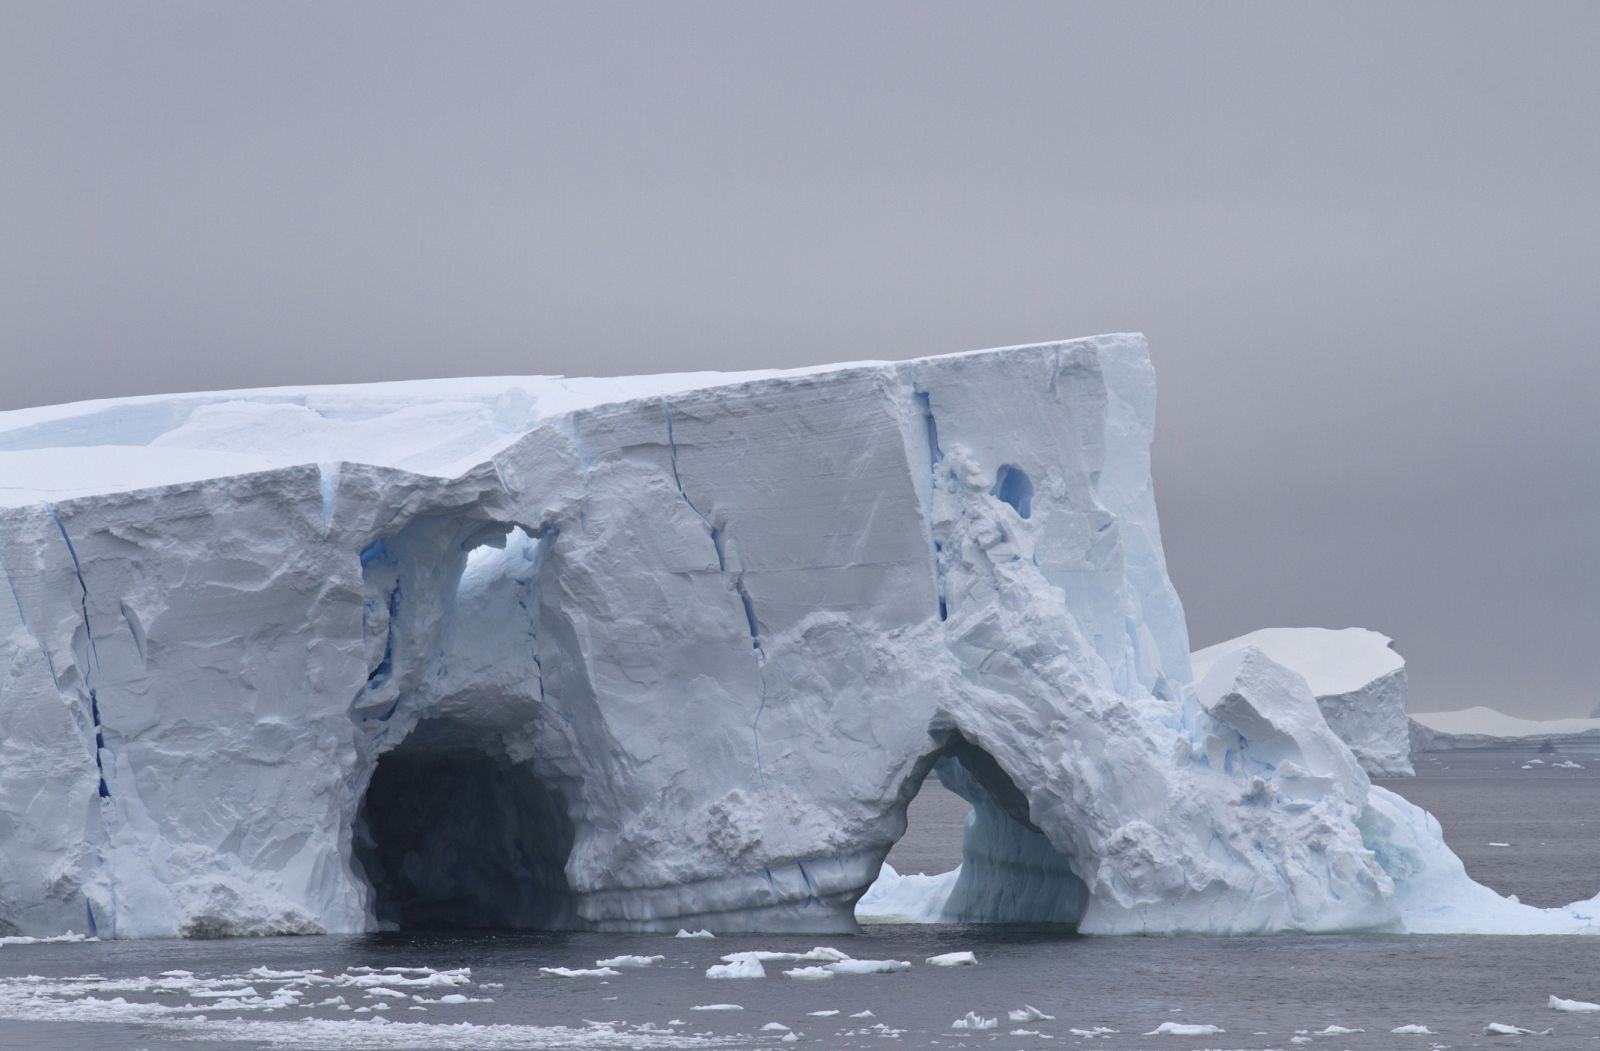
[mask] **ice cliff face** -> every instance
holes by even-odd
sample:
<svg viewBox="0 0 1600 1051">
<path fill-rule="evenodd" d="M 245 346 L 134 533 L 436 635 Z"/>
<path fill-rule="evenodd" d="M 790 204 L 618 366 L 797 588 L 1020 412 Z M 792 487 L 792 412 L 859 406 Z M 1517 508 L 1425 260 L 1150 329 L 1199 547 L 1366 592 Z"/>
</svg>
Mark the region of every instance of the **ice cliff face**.
<svg viewBox="0 0 1600 1051">
<path fill-rule="evenodd" d="M 1262 629 L 1191 654 L 1195 674 L 1202 677 L 1214 663 L 1246 647 L 1254 647 L 1277 662 L 1299 673 L 1311 688 L 1324 718 L 1337 735 L 1348 745 L 1369 775 L 1377 777 L 1412 776 L 1409 722 L 1406 712 L 1406 664 L 1385 635 L 1364 629 L 1272 628 Z"/>
<path fill-rule="evenodd" d="M 1424 815 L 1396 800 L 1375 811 L 1365 777 L 1293 675 L 1251 656 L 1218 664 L 1196 690 L 1180 606 L 1165 573 L 1148 468 L 1155 384 L 1142 338 L 1117 336 L 937 358 L 772 374 L 595 381 L 523 378 L 127 399 L 0 414 L 0 599 L 0 923 L 39 934 L 87 924 L 105 937 L 360 930 L 389 925 L 848 930 L 921 781 L 932 769 L 979 805 L 952 908 L 974 918 L 1072 921 L 1088 932 L 1331 930 L 1403 927 L 1405 886 L 1439 869 Z"/>
</svg>

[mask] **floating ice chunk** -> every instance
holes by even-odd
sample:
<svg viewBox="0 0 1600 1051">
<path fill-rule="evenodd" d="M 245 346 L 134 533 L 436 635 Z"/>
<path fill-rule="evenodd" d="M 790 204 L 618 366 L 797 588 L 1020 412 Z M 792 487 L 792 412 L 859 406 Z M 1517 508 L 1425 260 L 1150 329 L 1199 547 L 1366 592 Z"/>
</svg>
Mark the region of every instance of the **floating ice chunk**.
<svg viewBox="0 0 1600 1051">
<path fill-rule="evenodd" d="M 406 998 L 411 995 L 391 988 L 379 986 L 365 989 L 365 995 L 371 997 L 402 998 Z"/>
<path fill-rule="evenodd" d="M 1191 1024 L 1172 1022 L 1164 1022 L 1154 1030 L 1143 1035 L 1197 1036 L 1216 1035 L 1226 1031 L 1216 1025 L 1204 1024 Z"/>
<path fill-rule="evenodd" d="M 1348 1035 L 1364 1032 L 1366 1030 L 1359 1028 L 1349 1028 L 1334 1024 L 1328 1026 L 1312 1035 L 1325 1036 Z"/>
<path fill-rule="evenodd" d="M 1538 1031 L 1503 1023 L 1491 1022 L 1484 1027 L 1484 1035 L 1506 1036 L 1537 1035 L 1548 1035 L 1553 1031 L 1549 1029 Z"/>
<path fill-rule="evenodd" d="M 455 993 L 440 996 L 435 1002 L 441 1004 L 448 1004 L 452 1005 L 468 1003 L 470 999 L 463 994 Z"/>
<path fill-rule="evenodd" d="M 781 1038 L 781 1042 L 786 1043 L 797 1043 L 799 1038 L 796 1033 L 791 1032 L 786 1034 Z"/>
<path fill-rule="evenodd" d="M 856 905 L 855 914 L 857 921 L 864 924 L 887 923 L 939 923 L 943 918 L 943 910 L 952 893 L 961 871 L 959 867 L 939 875 L 915 874 L 899 874 L 889 863 L 883 863 L 877 877 Z"/>
<path fill-rule="evenodd" d="M 1024 1005 L 1023 1008 L 1009 1010 L 1008 1015 L 1009 1021 L 1017 1023 L 1046 1020 L 1054 1020 L 1054 1016 L 1046 1014 L 1031 1005 Z"/>
<path fill-rule="evenodd" d="M 746 979 L 767 977 L 764 966 L 754 955 L 741 955 L 729 963 L 713 965 L 706 970 L 705 976 L 710 979 Z"/>
<path fill-rule="evenodd" d="M 161 972 L 160 976 L 170 978 L 189 978 L 194 977 L 195 972 L 188 970 L 169 970 Z"/>
<path fill-rule="evenodd" d="M 619 976 L 621 972 L 609 967 L 587 968 L 539 967 L 539 972 L 542 976 L 564 978 L 595 977 L 610 977 Z"/>
<path fill-rule="evenodd" d="M 854 1013 L 848 1017 L 855 1018 L 868 1018 L 875 1017 L 874 1013 L 869 1009 L 867 1009 Z"/>
<path fill-rule="evenodd" d="M 197 998 L 256 997 L 260 995 L 253 986 L 246 986 L 242 988 L 211 990 L 193 990 L 190 995 Z"/>
<path fill-rule="evenodd" d="M 1096 1026 L 1089 1029 L 1073 1028 L 1068 1029 L 1070 1034 L 1082 1038 L 1109 1038 L 1109 1036 L 1118 1032 L 1118 1030 L 1103 1026 Z"/>
<path fill-rule="evenodd" d="M 1550 995 L 1547 1007 L 1554 1010 L 1573 1013 L 1591 1013 L 1600 1012 L 1600 1004 L 1589 1002 L 1565 999 Z"/>
<path fill-rule="evenodd" d="M 944 967 L 953 967 L 975 965 L 977 961 L 974 953 L 967 951 L 961 951 L 942 954 L 926 958 L 926 963 L 931 966 Z"/>
<path fill-rule="evenodd" d="M 714 939 L 715 935 L 708 930 L 703 929 L 691 932 L 685 929 L 680 928 L 674 937 L 682 939 Z"/>
<path fill-rule="evenodd" d="M 96 938 L 68 931 L 59 935 L 49 936 L 36 936 L 16 935 L 0 936 L 0 947 L 40 944 L 98 941 Z"/>
<path fill-rule="evenodd" d="M 832 1017 L 841 1013 L 838 1009 L 826 1009 L 822 1010 L 807 1012 L 808 1016 L 819 1017 Z"/>
<path fill-rule="evenodd" d="M 1506 842 L 1489 842 L 1487 845 L 1491 847 L 1506 848 L 1510 847 L 1512 845 Z"/>
<path fill-rule="evenodd" d="M 754 959 L 764 962 L 835 962 L 850 959 L 849 955 L 831 947 L 817 946 L 806 952 L 800 953 L 781 951 L 755 950 L 725 954 L 720 958 L 726 962 L 733 962 L 740 959 Z"/>
<path fill-rule="evenodd" d="M 1400 1035 L 1434 1035 L 1432 1031 L 1426 1025 L 1414 1024 L 1408 1024 L 1392 1028 L 1390 1033 Z"/>
<path fill-rule="evenodd" d="M 951 1028 L 962 1030 L 985 1030 L 997 1028 L 998 1024 L 998 1018 L 983 1018 L 975 1012 L 969 1011 L 964 1017 L 953 1022 Z"/>
<path fill-rule="evenodd" d="M 595 964 L 596 968 L 635 968 L 644 967 L 663 960 L 665 956 L 659 955 L 644 956 L 640 955 L 620 955 L 607 959 L 597 960 Z"/>
<path fill-rule="evenodd" d="M 1009 1031 L 1008 1035 L 1012 1036 L 1033 1037 L 1042 1035 L 1040 1031 L 1024 1029 L 1014 1029 Z"/>
<path fill-rule="evenodd" d="M 1563 762 L 1553 764 L 1552 769 L 1583 769 L 1583 766 L 1571 760 L 1567 760 Z"/>
<path fill-rule="evenodd" d="M 821 980 L 834 978 L 835 974 L 831 968 L 826 966 L 806 966 L 787 970 L 783 972 L 786 977 L 798 980 Z"/>
<path fill-rule="evenodd" d="M 790 1032 L 790 1027 L 778 1022 L 770 1022 L 765 1024 L 761 1028 L 762 1031 L 780 1032 Z"/>
<path fill-rule="evenodd" d="M 728 1003 L 714 1003 L 716 1004 L 698 1005 L 691 1007 L 691 1011 L 741 1011 L 745 1009 L 740 1005 Z"/>
<path fill-rule="evenodd" d="M 833 973 L 841 975 L 860 975 L 897 973 L 909 970 L 911 966 L 910 961 L 887 960 L 869 960 L 847 959 L 826 965 Z"/>
<path fill-rule="evenodd" d="M 1541 759 L 1536 758 L 1529 760 L 1527 765 L 1531 766 L 1534 765 L 1544 765 L 1545 761 Z"/>
</svg>

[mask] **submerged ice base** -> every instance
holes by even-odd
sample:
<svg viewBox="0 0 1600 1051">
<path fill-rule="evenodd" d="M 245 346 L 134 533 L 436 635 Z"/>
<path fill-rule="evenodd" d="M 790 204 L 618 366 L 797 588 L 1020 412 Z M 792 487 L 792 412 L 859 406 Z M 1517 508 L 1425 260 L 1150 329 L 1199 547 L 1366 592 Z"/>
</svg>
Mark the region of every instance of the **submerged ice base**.
<svg viewBox="0 0 1600 1051">
<path fill-rule="evenodd" d="M 430 924 L 623 930 L 854 930 L 854 908 L 905 825 L 906 805 L 932 770 L 976 803 L 966 863 L 944 904 L 973 919 L 1065 922 L 1094 933 L 1401 929 L 1427 921 L 1466 929 L 1490 907 L 1421 814 L 1378 792 L 1305 694 L 1264 657 L 1194 684 L 1181 608 L 1165 571 L 1149 471 L 1155 381 L 1142 337 L 1105 337 L 944 357 L 763 374 L 591 380 L 515 378 L 140 398 L 0 413 L 0 633 L 8 663 L 0 677 L 0 932 L 47 933 L 88 925 L 104 937 L 355 931 Z M 1444 895 L 1460 909 L 1427 913 Z"/>
</svg>

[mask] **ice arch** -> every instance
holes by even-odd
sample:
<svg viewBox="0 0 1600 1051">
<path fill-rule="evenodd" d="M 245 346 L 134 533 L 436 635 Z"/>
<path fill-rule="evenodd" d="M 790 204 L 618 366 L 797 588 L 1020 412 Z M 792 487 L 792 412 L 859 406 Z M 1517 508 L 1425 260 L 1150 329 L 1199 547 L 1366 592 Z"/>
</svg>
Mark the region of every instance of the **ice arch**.
<svg viewBox="0 0 1600 1051">
<path fill-rule="evenodd" d="M 902 835 L 905 809 L 930 771 L 946 787 L 972 804 L 962 837 L 962 863 L 958 869 L 935 876 L 902 875 L 886 869 L 857 905 L 856 916 L 863 922 L 1010 923 L 1049 923 L 1075 926 L 1082 917 L 1090 896 L 1087 887 L 1074 871 L 1071 860 L 1058 850 L 1031 819 L 1026 796 L 989 753 L 966 739 L 959 731 L 949 731 L 941 747 L 917 768 L 902 794 Z"/>
</svg>

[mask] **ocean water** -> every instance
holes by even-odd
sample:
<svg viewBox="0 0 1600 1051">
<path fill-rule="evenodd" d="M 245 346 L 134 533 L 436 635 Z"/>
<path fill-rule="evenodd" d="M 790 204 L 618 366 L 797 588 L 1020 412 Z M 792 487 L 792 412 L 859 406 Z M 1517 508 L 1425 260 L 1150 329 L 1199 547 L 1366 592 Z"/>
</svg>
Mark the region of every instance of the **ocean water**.
<svg viewBox="0 0 1600 1051">
<path fill-rule="evenodd" d="M 1468 1048 L 1526 1044 L 1541 1048 L 1600 1048 L 1600 1017 L 1548 1010 L 1548 996 L 1600 1002 L 1600 938 L 1280 935 L 1254 938 L 1086 938 L 1051 928 L 960 926 L 871 927 L 861 937 L 731 936 L 705 941 L 656 936 L 553 933 L 430 933 L 262 940 L 45 944 L 0 948 L 0 1048 L 122 1049 L 409 1048 L 784 1048 L 826 1048 L 1113 1049 Z M 1485 752 L 1423 756 L 1418 778 L 1385 783 L 1433 811 L 1474 877 L 1536 905 L 1562 904 L 1600 891 L 1600 755 Z M 765 980 L 708 980 L 703 972 L 724 953 L 754 949 L 804 952 L 820 941 L 859 958 L 911 961 L 907 972 L 800 982 L 780 975 L 795 964 L 769 963 Z M 964 803 L 930 783 L 912 807 L 910 829 L 889 859 L 902 871 L 941 871 L 957 861 Z M 251 986 L 264 997 L 286 987 L 285 973 L 313 970 L 324 978 L 295 1006 L 263 1011 L 229 1003 L 225 992 Z M 617 954 L 663 955 L 662 961 L 609 978 L 541 978 L 539 967 L 585 967 Z M 957 950 L 974 951 L 978 966 L 946 969 L 925 966 L 924 957 Z M 1150 1035 L 1163 1022 L 1220 1026 L 1221 1033 L 1194 1037 Z M 1496 1021 L 1550 1034 L 1524 1037 L 1485 1036 L 1483 1027 Z M 1027 1004 L 1055 1018 L 1013 1023 L 1006 1014 Z M 993 1029 L 953 1029 L 970 1012 L 996 1023 Z M 1401 1025 L 1427 1025 L 1432 1035 L 1392 1035 Z M 154 987 L 162 971 L 194 972 L 168 979 L 168 993 Z M 1092 1038 L 1071 1033 L 1098 1027 L 1114 1031 Z M 1331 1025 L 1362 1032 L 1316 1036 Z M 695 1010 L 715 1004 L 737 1005 L 741 1010 Z M 456 967 L 471 974 L 429 976 Z M 1583 769 L 1555 768 L 1570 757 Z"/>
</svg>

